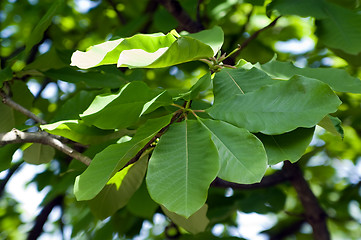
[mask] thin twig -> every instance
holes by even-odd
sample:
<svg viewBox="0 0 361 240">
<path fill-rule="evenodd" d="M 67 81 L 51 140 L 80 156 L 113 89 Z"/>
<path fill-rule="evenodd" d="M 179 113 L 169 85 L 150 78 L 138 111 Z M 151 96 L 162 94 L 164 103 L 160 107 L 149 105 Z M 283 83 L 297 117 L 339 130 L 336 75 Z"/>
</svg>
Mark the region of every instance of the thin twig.
<svg viewBox="0 0 361 240">
<path fill-rule="evenodd" d="M 231 55 L 233 55 L 234 59 L 245 47 L 247 47 L 250 42 L 256 38 L 262 32 L 272 27 L 277 24 L 278 19 L 282 16 L 278 16 L 278 17 L 271 22 L 271 23 L 255 32 L 240 45 L 239 46 L 236 50 L 227 56 L 228 58 Z"/>
<path fill-rule="evenodd" d="M 51 146 L 60 151 L 66 154 L 71 157 L 80 161 L 86 165 L 90 165 L 91 159 L 83 155 L 57 139 L 57 136 L 50 134 L 46 132 L 23 132 L 13 128 L 10 132 L 0 134 L 0 146 L 16 143 L 39 143 Z"/>
<path fill-rule="evenodd" d="M 40 118 L 30 111 L 12 100 L 8 95 L 6 95 L 4 91 L 0 90 L 0 95 L 2 98 L 2 102 L 7 105 L 23 114 L 28 117 L 34 120 L 39 123 L 44 124 L 47 122 Z"/>
</svg>

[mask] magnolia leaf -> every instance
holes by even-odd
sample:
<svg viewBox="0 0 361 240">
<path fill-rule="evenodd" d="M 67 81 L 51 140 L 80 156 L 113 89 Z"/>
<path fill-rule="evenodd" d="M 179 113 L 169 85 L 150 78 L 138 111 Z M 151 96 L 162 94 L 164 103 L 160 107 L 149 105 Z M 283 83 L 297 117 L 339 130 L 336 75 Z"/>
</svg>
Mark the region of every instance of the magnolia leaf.
<svg viewBox="0 0 361 240">
<path fill-rule="evenodd" d="M 1 88 L 3 86 L 3 82 L 10 80 L 13 78 L 13 74 L 11 69 L 10 67 L 6 67 L 6 68 L 0 70 L 0 86 Z"/>
<path fill-rule="evenodd" d="M 85 69 L 106 64 L 113 64 L 117 63 L 117 67 L 142 68 L 158 68 L 170 66 L 186 62 L 214 56 L 223 44 L 223 31 L 217 26 L 212 29 L 203 31 L 199 33 L 186 36 L 174 36 L 179 34 L 171 32 L 166 35 L 161 33 L 151 34 L 138 34 L 132 37 L 110 41 L 96 45 L 91 48 L 86 52 L 77 51 L 73 53 L 71 65 Z"/>
<path fill-rule="evenodd" d="M 127 210 L 129 210 L 133 215 L 147 219 L 151 220 L 159 205 L 153 201 L 149 195 L 145 182 L 144 180 L 142 184 L 139 188 L 133 195 L 126 206 Z"/>
<path fill-rule="evenodd" d="M 224 101 L 236 94 L 243 94 L 254 91 L 258 89 L 263 86 L 271 84 L 278 82 L 270 78 L 267 74 L 260 70 L 256 68 L 252 68 L 248 70 L 241 68 L 236 69 L 223 69 L 215 75 L 213 80 L 214 96 L 214 102 L 217 103 Z"/>
<path fill-rule="evenodd" d="M 27 39 L 25 46 L 26 46 L 25 51 L 27 53 L 29 53 L 33 46 L 40 42 L 43 37 L 44 33 L 48 28 L 52 22 L 52 20 L 55 15 L 61 7 L 65 1 L 61 0 L 55 0 L 44 16 L 38 22 L 34 29 L 32 30 L 30 35 Z"/>
<path fill-rule="evenodd" d="M 99 143 L 124 136 L 133 132 L 126 129 L 122 129 L 117 131 L 111 130 L 102 130 L 93 126 L 89 126 L 78 120 L 67 120 L 63 121 L 56 122 L 51 124 L 41 125 L 40 128 L 52 134 L 62 136 L 71 140 L 84 144 L 95 144 Z"/>
<path fill-rule="evenodd" d="M 281 81 L 277 83 L 263 87 L 251 93 L 240 95 L 236 95 L 228 100 L 212 106 L 206 111 L 214 118 L 219 119 L 230 123 L 239 127 L 245 128 L 252 132 L 260 132 L 270 135 L 280 134 L 291 131 L 299 127 L 305 127 L 307 128 L 315 126 L 320 120 L 328 114 L 336 111 L 341 102 L 335 93 L 330 89 L 328 85 L 317 80 L 299 76 L 295 76 L 288 81 Z"/>
<path fill-rule="evenodd" d="M 262 65 L 258 65 L 259 68 L 274 78 L 284 79 L 288 79 L 295 75 L 301 75 L 309 78 L 313 78 L 321 81 L 329 85 L 334 91 L 345 92 L 357 93 L 361 93 L 361 80 L 355 77 L 350 76 L 345 70 L 333 68 L 299 68 L 295 66 L 289 62 L 282 62 L 275 60 L 274 60 Z"/>
<path fill-rule="evenodd" d="M 37 143 L 35 143 L 30 146 L 24 150 L 23 154 L 23 158 L 25 162 L 32 164 L 36 164 L 37 165 L 50 162 L 53 158 L 55 154 L 55 150 L 51 147 L 50 146 Z"/>
<path fill-rule="evenodd" d="M 100 219 L 104 219 L 112 215 L 119 209 L 125 206 L 136 191 L 140 186 L 143 181 L 144 176 L 146 171 L 148 161 L 148 154 L 143 154 L 137 162 L 126 167 L 120 171 L 115 174 L 108 182 L 106 186 L 101 190 L 96 197 L 88 202 L 90 208 L 92 212 L 96 217 Z"/>
<path fill-rule="evenodd" d="M 344 137 L 344 133 L 343 129 L 341 125 L 341 121 L 339 118 L 331 116 L 332 115 L 328 115 L 326 116 L 317 124 L 329 132 L 337 136 L 339 136 L 342 138 Z"/>
<path fill-rule="evenodd" d="M 219 162 L 217 150 L 208 131 L 196 120 L 185 120 L 183 122 L 172 124 L 169 129 L 160 139 L 150 159 L 146 180 L 149 192 L 154 201 L 164 206 L 171 211 L 188 218 L 202 207 L 206 201 L 208 189 L 210 184 L 215 178 L 219 170 Z"/>
<path fill-rule="evenodd" d="M 268 164 L 273 165 L 283 161 L 288 160 L 294 162 L 298 161 L 302 156 L 311 142 L 313 137 L 314 131 L 315 128 L 298 128 L 290 132 L 279 135 L 268 135 L 257 133 L 256 135 L 262 142 L 266 151 L 268 158 Z"/>
<path fill-rule="evenodd" d="M 198 95 L 201 92 L 205 90 L 210 86 L 211 82 L 211 73 L 209 72 L 204 75 L 191 87 L 189 91 L 185 93 L 180 95 L 180 99 L 181 98 L 188 100 L 195 99 Z"/>
<path fill-rule="evenodd" d="M 141 150 L 149 140 L 155 136 L 158 132 L 160 130 L 170 122 L 172 115 L 168 115 L 163 117 L 149 120 L 141 127 L 137 131 L 132 140 L 117 144 L 110 145 L 94 157 L 89 166 L 83 173 L 76 178 L 74 188 L 74 193 L 78 201 L 89 200 L 95 197 L 103 188 L 111 177 Z"/>
<path fill-rule="evenodd" d="M 161 205 L 162 210 L 165 214 L 167 216 L 178 226 L 183 228 L 189 232 L 193 234 L 198 234 L 196 233 L 204 232 L 206 228 L 210 221 L 207 217 L 208 204 L 204 204 L 200 209 L 188 218 L 186 218 L 175 213 L 170 211 L 163 206 Z"/>
<path fill-rule="evenodd" d="M 223 179 L 229 181 L 244 184 L 249 184 L 259 182 L 262 178 L 267 168 L 267 159 L 266 152 L 261 141 L 256 137 L 245 129 L 243 128 L 239 128 L 225 122 L 206 119 L 198 119 L 203 126 L 211 133 L 213 142 L 214 142 L 218 150 L 221 166 L 218 176 Z"/>
<path fill-rule="evenodd" d="M 102 129 L 110 129 L 119 128 L 117 129 L 125 128 L 135 123 L 143 112 L 145 104 L 151 101 L 159 95 L 159 91 L 150 89 L 144 82 L 137 81 L 126 84 L 117 94 L 103 94 L 96 97 L 87 110 L 79 116 L 84 120 L 85 123 L 90 124 Z M 159 100 L 157 107 L 161 105 Z M 168 105 L 171 102 L 163 103 Z"/>
<path fill-rule="evenodd" d="M 22 144 L 7 144 L 9 145 L 1 146 L 0 149 L 0 172 L 7 169 L 11 167 L 11 165 L 12 157 L 15 152 L 21 145 Z"/>
</svg>

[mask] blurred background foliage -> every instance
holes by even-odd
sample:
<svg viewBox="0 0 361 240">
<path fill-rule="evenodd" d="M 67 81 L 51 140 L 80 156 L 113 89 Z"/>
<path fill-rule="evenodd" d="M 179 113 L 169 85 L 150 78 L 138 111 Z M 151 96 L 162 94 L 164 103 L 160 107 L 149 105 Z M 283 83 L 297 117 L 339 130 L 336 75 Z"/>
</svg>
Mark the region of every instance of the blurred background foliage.
<svg viewBox="0 0 361 240">
<path fill-rule="evenodd" d="M 76 117 L 86 109 L 96 95 L 103 92 L 115 91 L 127 81 L 142 80 L 152 87 L 161 87 L 177 93 L 179 89 L 188 90 L 207 70 L 207 66 L 199 61 L 161 69 L 118 69 L 114 66 L 105 66 L 83 71 L 69 66 L 71 54 L 77 49 L 84 50 L 89 46 L 120 37 L 128 37 L 138 33 L 168 32 L 173 29 L 182 30 L 178 22 L 158 1 L 146 0 L 2 0 L 0 13 L 1 29 L 0 51 L 1 62 L 0 85 L 14 77 L 10 85 L 13 99 L 40 116 L 49 123 Z M 22 178 L 18 173 L 23 169 L 29 170 L 27 163 L 23 163 L 22 151 L 17 144 L 0 148 L 0 159 L 13 158 L 12 162 L 0 163 L 1 170 L 0 231 L 0 239 L 25 239 L 33 229 L 36 218 L 51 205 L 58 213 L 48 219 L 41 239 L 162 239 L 169 238 L 178 231 L 150 198 L 144 185 L 133 196 L 128 205 L 103 221 L 94 218 L 86 202 L 76 202 L 72 189 L 74 178 L 84 169 L 62 153 L 56 153 L 51 162 L 38 168 L 27 184 L 35 186 L 44 198 L 39 207 L 31 216 L 24 217 L 25 208 L 18 203 L 31 200 L 31 196 L 22 195 L 24 199 L 15 198 L 14 192 L 23 190 L 11 188 L 12 178 Z M 343 104 L 335 116 L 341 119 L 345 138 L 332 135 L 319 127 L 308 151 L 299 162 L 310 185 L 329 217 L 328 223 L 333 239 L 359 239 L 361 235 L 361 180 L 361 121 L 360 94 L 339 94 Z M 207 215 L 210 221 L 207 232 L 192 236 L 181 229 L 182 239 L 311 239 L 311 229 L 302 216 L 302 207 L 294 190 L 288 182 L 273 187 L 254 190 L 210 189 L 207 203 L 209 207 Z M 331 67 L 344 69 L 353 76 L 360 77 L 361 55 L 353 55 L 338 49 L 329 49 L 320 41 L 316 31 L 318 22 L 312 17 L 301 17 L 293 15 L 287 15 L 280 18 L 276 26 L 260 33 L 233 61 L 243 59 L 252 63 L 265 63 L 275 57 L 282 61 L 293 61 L 297 67 Z M 275 13 L 267 13 L 266 5 L 272 1 L 230 0 L 223 1 L 211 0 L 196 1 L 192 0 L 180 0 L 179 2 L 192 18 L 202 23 L 205 28 L 221 26 L 225 34 L 224 52 L 230 52 L 256 31 L 270 23 Z M 0 131 L 5 132 L 15 127 L 22 130 L 29 129 L 34 123 L 0 103 Z M 345 8 L 360 10 L 359 0 L 328 0 Z M 110 143 L 103 143 L 90 148 L 83 154 L 92 157 Z M 210 103 L 213 97 L 210 91 L 205 91 L 200 99 Z M 268 170 L 269 175 L 281 168 L 281 164 Z M 249 235 L 255 225 L 259 225 L 255 231 L 260 235 Z M 69 164 L 74 165 L 77 171 L 68 172 Z M 251 219 L 258 219 L 252 226 Z M 198 104 L 208 104 L 201 100 Z"/>
</svg>

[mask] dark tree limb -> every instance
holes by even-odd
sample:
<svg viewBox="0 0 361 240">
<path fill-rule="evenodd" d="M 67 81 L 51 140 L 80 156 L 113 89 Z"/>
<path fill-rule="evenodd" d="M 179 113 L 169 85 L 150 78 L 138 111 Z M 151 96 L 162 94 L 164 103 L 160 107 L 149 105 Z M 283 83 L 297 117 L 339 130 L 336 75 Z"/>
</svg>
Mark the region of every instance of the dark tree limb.
<svg viewBox="0 0 361 240">
<path fill-rule="evenodd" d="M 64 196 L 62 195 L 60 195 L 55 198 L 44 206 L 39 214 L 36 218 L 35 223 L 33 227 L 30 231 L 28 235 L 27 240 L 36 240 L 43 232 L 43 227 L 47 220 L 54 207 L 62 205 Z"/>
<path fill-rule="evenodd" d="M 313 230 L 313 236 L 315 240 L 330 240 L 330 234 L 326 222 L 327 218 L 326 214 L 318 202 L 317 198 L 316 198 L 306 180 L 304 179 L 303 174 L 299 166 L 288 161 L 285 161 L 282 171 L 289 180 L 295 189 L 304 209 L 304 213 L 306 220 L 311 226 Z"/>
<path fill-rule="evenodd" d="M 4 192 L 5 188 L 6 185 L 15 172 L 19 170 L 21 168 L 21 164 L 24 162 L 20 162 L 18 163 L 13 165 L 8 171 L 5 177 L 5 178 L 0 181 L 0 198 L 1 198 Z"/>
<path fill-rule="evenodd" d="M 204 28 L 200 23 L 193 20 L 189 15 L 183 8 L 178 1 L 174 0 L 156 0 L 164 6 L 166 10 L 176 18 L 179 23 L 181 28 L 191 33 L 199 32 L 200 31 L 204 29 Z"/>
<path fill-rule="evenodd" d="M 263 178 L 260 183 L 248 184 L 240 184 L 226 181 L 221 179 L 217 177 L 211 184 L 212 187 L 225 188 L 231 188 L 235 190 L 242 190 L 255 189 L 271 187 L 276 185 L 287 181 L 288 179 L 283 173 L 281 170 L 270 175 L 263 177 Z"/>
<path fill-rule="evenodd" d="M 107 0 L 107 1 L 111 6 L 116 13 L 119 20 L 122 25 L 125 25 L 126 24 L 126 20 L 120 11 L 118 11 L 116 4 L 113 0 Z"/>
</svg>

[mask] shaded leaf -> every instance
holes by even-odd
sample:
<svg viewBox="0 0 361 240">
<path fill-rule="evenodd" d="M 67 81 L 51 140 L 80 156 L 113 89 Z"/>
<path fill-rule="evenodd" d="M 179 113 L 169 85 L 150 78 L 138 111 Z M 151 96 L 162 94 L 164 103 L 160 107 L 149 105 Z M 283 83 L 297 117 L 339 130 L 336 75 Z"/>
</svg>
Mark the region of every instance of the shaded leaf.
<svg viewBox="0 0 361 240">
<path fill-rule="evenodd" d="M 83 72 L 77 71 L 69 67 L 58 69 L 51 69 L 44 72 L 44 76 L 45 75 L 54 79 L 58 79 L 67 82 L 73 83 L 77 83 L 81 82 L 90 87 L 98 88 L 102 88 L 106 87 L 111 88 L 119 88 L 125 84 L 126 82 L 124 78 L 120 72 L 117 74 L 112 74 L 102 71 L 95 71 Z"/>
<path fill-rule="evenodd" d="M 282 81 L 262 88 L 253 92 L 242 95 L 236 95 L 228 100 L 214 105 L 207 111 L 213 118 L 220 119 L 240 127 L 243 127 L 252 132 L 260 132 L 271 135 L 284 133 L 295 129 L 299 127 L 312 127 L 318 123 L 322 118 L 328 114 L 336 111 L 341 102 L 331 89 L 325 84 L 316 80 L 299 76 L 295 76 L 288 81 Z"/>
<path fill-rule="evenodd" d="M 213 141 L 217 147 L 220 158 L 221 167 L 218 176 L 223 179 L 229 181 L 244 184 L 249 184 L 259 182 L 262 178 L 267 168 L 267 158 L 265 149 L 259 139 L 245 129 L 243 128 L 239 128 L 225 122 L 206 119 L 198 119 L 205 128 L 211 133 Z"/>
<path fill-rule="evenodd" d="M 88 202 L 90 208 L 92 212 L 96 217 L 100 219 L 104 219 L 112 215 L 119 209 L 123 207 L 127 204 L 129 200 L 135 192 L 140 186 L 143 180 L 145 174 L 148 161 L 148 154 L 141 157 L 135 164 L 131 164 L 115 174 L 108 182 L 104 188 L 98 193 L 96 197 Z"/>
<path fill-rule="evenodd" d="M 64 121 L 56 122 L 51 124 L 41 125 L 40 128 L 52 134 L 62 136 L 71 140 L 84 144 L 94 144 L 121 137 L 132 132 L 126 129 L 122 129 L 117 131 L 109 130 L 102 130 L 93 126 L 89 126 L 78 120 L 68 120 Z"/>
<path fill-rule="evenodd" d="M 55 154 L 55 150 L 52 147 L 45 145 L 37 143 L 34 143 L 23 151 L 23 158 L 25 162 L 32 164 L 36 164 L 36 165 L 50 162 L 53 158 Z"/>
<path fill-rule="evenodd" d="M 195 99 L 198 95 L 201 92 L 205 90 L 210 86 L 211 82 L 211 73 L 209 72 L 204 75 L 191 87 L 189 91 L 181 95 L 180 97 L 187 100 Z"/>
<path fill-rule="evenodd" d="M 344 133 L 343 129 L 341 125 L 341 121 L 339 118 L 331 116 L 332 115 L 328 115 L 324 117 L 318 124 L 320 126 L 331 133 L 342 138 L 344 137 Z"/>
<path fill-rule="evenodd" d="M 290 132 L 279 135 L 267 135 L 259 133 L 255 135 L 262 141 L 265 148 L 268 158 L 268 164 L 273 165 L 283 161 L 288 160 L 294 162 L 298 161 L 302 156 L 309 145 L 312 139 L 314 132 L 314 128 L 298 128 Z"/>
<path fill-rule="evenodd" d="M 63 4 L 63 0 L 57 0 L 53 2 L 53 3 L 46 13 L 40 20 L 33 30 L 32 31 L 30 36 L 27 40 L 25 45 L 26 47 L 24 51 L 28 53 L 31 50 L 33 46 L 40 42 L 43 37 L 45 31 L 47 30 L 51 23 L 53 18 Z"/>
<path fill-rule="evenodd" d="M 144 180 L 142 184 L 139 188 L 133 195 L 126 206 L 129 211 L 136 216 L 148 219 L 152 220 L 153 216 L 153 215 L 159 206 L 158 204 L 153 201 L 149 195 L 145 182 Z"/>
<path fill-rule="evenodd" d="M 192 120 L 187 120 L 179 123 L 172 124 L 169 129 L 160 139 L 150 159 L 146 180 L 150 196 L 158 203 L 163 205 L 169 210 L 187 218 L 201 208 L 205 203 L 209 186 L 216 176 L 219 169 L 219 163 L 217 150 L 208 132 L 198 121 Z"/>
<path fill-rule="evenodd" d="M 12 157 L 15 152 L 21 145 L 22 144 L 7 144 L 9 145 L 1 146 L 0 149 L 0 172 L 9 168 L 10 168 L 12 159 Z"/>
<path fill-rule="evenodd" d="M 157 134 L 158 131 L 168 124 L 171 118 L 171 114 L 160 118 L 148 120 L 143 126 L 138 129 L 132 140 L 118 144 L 112 144 L 96 155 L 91 162 L 90 166 L 80 175 L 76 179 L 74 187 L 74 193 L 78 201 L 89 200 L 95 197 L 102 189 L 113 175 L 120 169 L 143 148 L 148 141 Z"/>
<path fill-rule="evenodd" d="M 299 68 L 295 66 L 289 62 L 282 62 L 273 60 L 265 64 L 259 66 L 259 68 L 274 78 L 288 79 L 295 75 L 301 75 L 307 77 L 316 79 L 321 81 L 329 85 L 333 90 L 341 92 L 361 93 L 361 80 L 355 77 L 350 76 L 345 70 L 332 68 Z"/>
<path fill-rule="evenodd" d="M 10 67 L 6 67 L 6 68 L 0 70 L 0 86 L 1 88 L 3 86 L 3 82 L 10 80 L 13 78 L 13 74 L 11 69 Z"/>
<path fill-rule="evenodd" d="M 178 226 L 183 228 L 189 232 L 193 234 L 198 234 L 196 233 L 204 232 L 206 228 L 209 223 L 209 219 L 207 217 L 207 213 L 208 207 L 207 203 L 196 212 L 188 218 L 186 218 L 175 213 L 170 211 L 163 206 L 161 206 L 162 210 L 165 214 L 167 216 Z"/>
</svg>

